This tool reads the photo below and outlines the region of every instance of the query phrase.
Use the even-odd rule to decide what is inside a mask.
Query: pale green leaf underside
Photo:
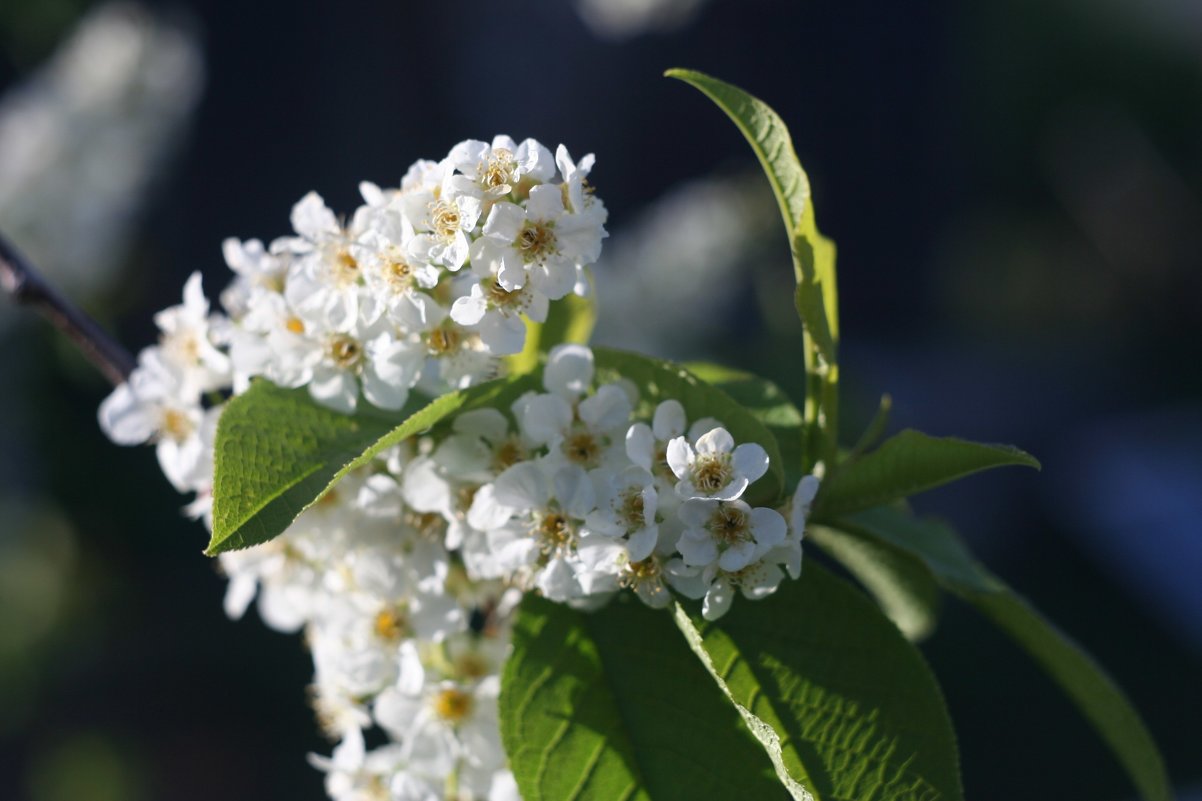
[[[529,594],[523,601],[514,628],[514,650],[504,668],[500,706],[502,739],[524,801],[695,801],[699,799],[785,799],[765,757],[665,615],[648,609],[627,595],[597,613],[581,613]]]
[[[772,596],[756,603],[739,598],[726,616],[711,624],[678,608],[675,619],[717,682],[746,717],[780,770],[819,801],[925,801],[961,799],[958,754],[952,726],[937,684],[919,653],[864,595],[811,561],[798,582],[787,582]]]
[[[1040,468],[1039,462],[1028,454],[1011,446],[981,444],[951,437],[937,438],[912,430],[905,430],[885,441],[878,449],[855,460],[841,464],[831,478],[824,482],[816,503],[815,517],[825,521],[850,512],[871,508],[936,487],[989,468],[1016,465]]]
[[[750,486],[745,499],[754,505],[773,505],[782,497],[785,481],[783,462],[779,446],[773,434],[757,416],[722,390],[701,380],[680,365],[637,354],[605,348],[594,348],[597,367],[603,380],[611,380],[620,376],[633,382],[641,394],[638,416],[649,420],[656,405],[663,400],[676,399],[684,407],[690,424],[703,417],[712,417],[722,422],[737,443],[759,443],[769,455],[769,469],[765,476]]]
[[[1027,651],[1070,697],[1116,755],[1145,801],[1170,801],[1172,794],[1162,758],[1152,736],[1124,694],[1091,657],[996,577],[974,560],[951,528],[935,521],[916,519],[900,511],[884,508],[854,514],[840,525],[852,533],[904,549],[921,559],[943,587],[972,604]]]
[[[213,532],[206,552],[210,555],[263,543],[283,532],[297,516],[352,469],[365,464],[387,448],[425,430],[458,410],[516,395],[516,389],[532,384],[533,379],[496,380],[470,389],[448,393],[424,405],[389,414],[366,405],[354,415],[345,415],[316,404],[304,389],[286,390],[261,379],[243,394],[231,400],[220,418],[216,439],[213,502]]]

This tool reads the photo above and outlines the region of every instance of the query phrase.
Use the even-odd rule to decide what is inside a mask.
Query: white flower
[[[716,564],[724,571],[737,572],[762,557],[786,539],[786,522],[776,510],[764,508],[752,508],[740,499],[726,502],[693,498],[685,501],[676,512],[686,527],[676,546],[687,566],[704,568]]]
[[[468,140],[460,143],[451,150],[446,159],[447,165],[472,179],[483,196],[490,199],[499,198],[516,191],[523,180],[544,183],[554,176],[556,166],[549,150],[534,139],[526,139],[519,147],[509,136],[497,135],[490,144],[476,140]]]
[[[102,403],[98,412],[99,425],[110,439],[119,445],[135,445],[154,439],[156,443],[156,455],[163,472],[174,487],[182,492],[207,484],[210,478],[209,465],[211,443],[207,446],[203,437],[204,411],[197,400],[198,391],[189,372],[166,359],[160,348],[153,347],[143,350],[139,357],[139,363],[126,382],[118,386]]]
[[[540,394],[528,393],[515,402],[513,409],[522,437],[531,444],[548,446],[546,464],[551,471],[570,464],[591,470],[602,467],[618,468],[627,464],[618,433],[626,429],[633,408],[632,401],[623,387],[615,383],[603,385],[591,396],[583,396],[593,379],[593,355],[587,347],[576,345],[560,345],[551,351],[544,374],[544,385],[548,392]]]
[[[481,236],[471,247],[472,270],[483,277],[494,277],[504,289],[512,291],[528,284],[551,299],[561,298],[574,288],[577,264],[592,263],[599,252],[600,236],[594,232],[600,226],[581,221],[564,209],[562,190],[556,186],[545,184],[533,188],[524,206],[501,200],[493,206],[483,227]],[[590,249],[591,239],[596,239],[597,246]]]
[[[326,773],[326,791],[334,801],[441,801],[444,797],[435,772],[432,778],[429,772],[417,772],[410,769],[410,758],[403,746],[394,743],[367,753],[361,729],[351,727],[343,736],[342,742],[334,750],[332,759],[313,754],[308,755],[310,764]]]
[[[581,594],[576,549],[579,539],[579,523],[595,508],[595,490],[585,471],[574,465],[563,468],[549,476],[541,466],[533,462],[520,462],[502,472],[495,481],[483,486],[475,495],[466,519],[471,527],[486,534],[488,557],[477,561],[484,577],[512,577],[526,586],[537,587],[548,599],[563,601]]]
[[[632,424],[626,435],[626,449],[628,457],[636,464],[658,476],[671,477],[672,483],[676,480],[667,461],[667,446],[670,441],[687,433],[689,441],[695,443],[700,436],[722,424],[710,417],[699,419],[691,426],[687,426],[687,417],[682,404],[674,399],[667,399],[658,404],[654,412],[651,426],[643,422]]]
[[[273,243],[273,248],[283,249],[296,255],[296,261],[289,269],[284,294],[295,313],[306,321],[337,331],[349,331],[361,324],[375,322],[383,308],[365,288],[362,268],[356,255],[355,245],[366,218],[358,213],[348,229],[344,229],[316,192],[310,192],[293,207],[292,224],[298,236]]]
[[[500,683],[499,676],[489,675],[476,682],[437,681],[426,675],[421,683],[402,681],[388,688],[377,697],[373,709],[375,721],[394,738],[404,743],[407,749],[430,752],[438,761],[452,764],[461,761],[471,766],[486,767],[490,773],[503,767],[505,758],[500,739],[497,705]],[[426,673],[415,648],[409,648],[403,656],[402,673],[421,671]]]
[[[421,262],[443,266],[452,271],[458,271],[467,260],[471,243],[469,237],[476,227],[482,212],[482,204],[478,190],[467,177],[447,174],[437,191],[416,191],[402,196],[403,214],[412,222],[417,233],[408,243],[409,255]]]
[[[227,313],[235,319],[241,318],[246,312],[252,295],[258,292],[281,293],[284,288],[287,272],[291,263],[288,253],[271,253],[258,238],[242,242],[235,238],[227,238],[222,245],[223,256],[227,265],[237,276],[221,295],[221,301]]]
[[[658,541],[659,531],[656,519],[658,497],[651,474],[639,466],[631,466],[619,473],[604,471],[593,479],[598,491],[597,509],[586,517],[585,524],[588,530],[608,536],[625,539],[628,559],[637,563],[650,556]]]
[[[707,591],[703,601],[703,617],[708,620],[715,620],[727,613],[733,601],[734,591],[739,590],[748,600],[759,600],[775,592],[785,575],[778,565],[763,560],[752,564],[735,573],[721,572]]]
[[[548,310],[548,297],[529,286],[507,291],[494,277],[472,285],[468,295],[457,299],[453,304],[450,313],[451,318],[460,325],[477,328],[482,341],[494,355],[508,355],[521,352],[525,342],[525,324],[522,319],[522,314],[534,322],[545,322]]]
[[[744,443],[735,448],[732,436],[723,428],[716,428],[698,438],[695,450],[685,437],[676,437],[669,443],[666,454],[669,465],[679,481],[675,489],[681,498],[707,498],[715,500],[732,500],[740,497],[749,484],[764,475],[768,468],[768,456],[760,444]]]
[[[416,235],[410,222],[395,208],[376,209],[367,219],[367,228],[349,251],[361,268],[367,289],[376,301],[384,305],[395,322],[403,326],[417,328],[414,323],[425,322],[424,305],[434,301],[418,290],[428,290],[437,286],[440,276],[437,268],[413,259],[408,253],[408,245]]]
[[[162,357],[186,371],[193,385],[202,393],[226,387],[230,379],[230,362],[228,357],[216,348],[210,338],[209,303],[203,293],[200,273],[194,272],[186,282],[183,295],[183,304],[160,311],[155,316],[155,321],[161,332],[160,345]]]
[[[765,556],[767,561],[783,564],[790,578],[796,579],[800,576],[802,557],[802,541],[804,537],[806,524],[812,502],[818,490],[820,482],[816,476],[810,475],[802,478],[798,485],[790,502],[788,534],[784,541]]]

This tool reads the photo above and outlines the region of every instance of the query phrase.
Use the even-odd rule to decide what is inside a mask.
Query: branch
[[[18,304],[32,307],[57,328],[73,340],[87,358],[115,385],[123,383],[134,369],[135,361],[131,354],[98,325],[92,318],[64,298],[40,276],[26,258],[0,232],[0,287]]]

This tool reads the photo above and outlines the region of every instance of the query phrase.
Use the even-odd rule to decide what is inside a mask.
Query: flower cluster
[[[525,336],[523,316],[538,323],[545,320],[550,300],[588,292],[586,268],[599,258],[607,212],[587,182],[593,156],[574,162],[562,145],[555,154],[530,138],[519,145],[501,135],[490,144],[480,141],[461,142],[440,162],[418,161],[408,170],[399,189],[385,190],[366,182],[359,187],[365,203],[344,223],[312,192],[292,209],[294,235],[275,240],[267,247],[257,240],[225,242],[226,261],[239,277],[222,298],[234,321],[229,342],[236,387],[255,374],[287,387],[307,386],[316,401],[343,411],[353,411],[361,394],[377,408],[399,409],[417,382],[432,394],[446,387],[462,388],[497,375],[498,357],[521,351]]]
[[[499,739],[496,698],[514,610],[524,591],[591,610],[626,588],[651,607],[665,607],[675,594],[701,600],[705,618],[725,615],[736,593],[761,599],[800,571],[805,520],[818,480],[805,478],[786,512],[749,505],[746,491],[769,470],[768,455],[758,443],[737,443],[717,419],[689,420],[680,402],[665,399],[640,420],[640,389],[622,378],[599,384],[593,353],[582,345],[561,345],[550,352],[542,376],[542,391],[528,391],[506,408],[470,407],[418,438],[399,444],[343,478],[275,540],[219,558],[228,579],[226,612],[239,618],[255,599],[263,621],[280,631],[303,631],[314,658],[313,704],[322,727],[338,743],[330,757],[312,756],[334,801],[505,800],[519,797]],[[593,158],[574,163],[561,146],[555,157],[537,142],[497,138],[491,143],[464,141],[441,162],[417,162],[396,191],[363,185],[364,206],[344,225],[311,193],[292,210],[295,235],[271,243],[227,241],[224,255],[237,276],[221,297],[226,314],[212,314],[197,274],[187,281],[183,303],[156,315],[161,340],[141,353],[136,371],[100,407],[101,426],[118,443],[154,442],[163,471],[178,490],[198,493],[191,512],[203,516],[211,499],[213,442],[224,396],[243,391],[257,375],[288,387],[307,387],[314,400],[347,413],[361,397],[382,409],[400,408],[412,390],[429,395],[478,382],[499,372],[500,356],[522,349],[526,320],[544,320],[549,302],[589,287],[585,268],[599,256],[606,210],[585,181]],[[368,738],[387,739],[369,750]]]

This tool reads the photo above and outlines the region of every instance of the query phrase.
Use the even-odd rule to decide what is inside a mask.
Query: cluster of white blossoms
[[[688,420],[683,405],[669,398],[639,420],[639,389],[626,379],[598,384],[592,351],[581,345],[560,345],[547,356],[540,392],[529,391],[504,409],[484,406],[463,411],[345,476],[275,539],[250,549],[221,554],[220,565],[229,578],[225,611],[239,618],[254,600],[265,623],[280,631],[303,631],[314,658],[313,703],[323,729],[338,743],[330,757],[312,756],[334,801],[508,801],[519,796],[500,741],[497,702],[514,609],[525,591],[590,610],[627,588],[650,607],[665,607],[675,594],[701,600],[706,619],[725,615],[737,593],[760,599],[800,572],[805,521],[818,479],[804,478],[787,510],[751,507],[745,493],[769,468],[768,455],[758,443],[737,443],[717,419]],[[226,314],[212,314],[197,274],[188,279],[182,304],[158,313],[159,343],[142,351],[136,371],[100,406],[100,425],[118,444],[155,443],[161,467],[177,490],[197,493],[190,512],[209,521],[215,431],[225,396],[242,392],[257,375],[287,387],[306,387],[316,401],[347,413],[363,398],[374,406],[396,410],[413,390],[428,396],[498,375],[502,356],[522,349],[526,320],[544,320],[549,302],[589,287],[585,270],[599,255],[606,210],[584,182],[593,158],[574,163],[561,146],[555,158],[539,143],[498,137],[491,143],[465,141],[441,161],[416,163],[396,191],[363,185],[365,204],[345,226],[312,194],[292,211],[295,235],[270,244],[228,241],[224,252],[237,277],[221,297]]]

